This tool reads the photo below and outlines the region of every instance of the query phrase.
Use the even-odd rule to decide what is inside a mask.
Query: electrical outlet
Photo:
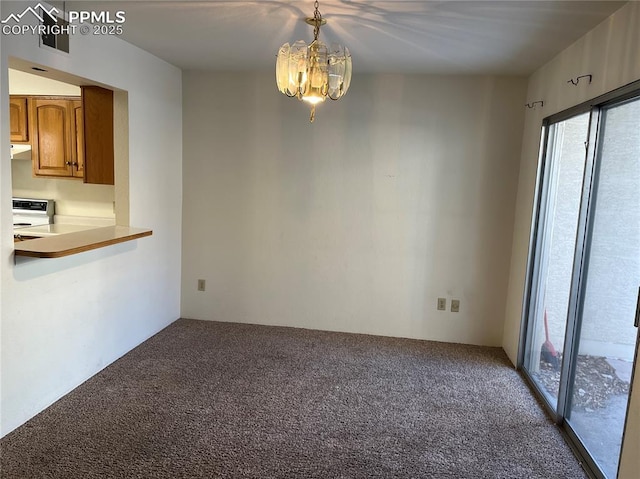
[[[205,291],[205,287],[206,281],[203,279],[198,279],[197,286],[197,290],[200,291]]]
[[[438,298],[437,301],[437,310],[441,310],[442,311],[446,310],[446,299],[444,298]]]
[[[459,312],[460,305],[460,301],[456,299],[453,299],[451,302],[451,312]]]

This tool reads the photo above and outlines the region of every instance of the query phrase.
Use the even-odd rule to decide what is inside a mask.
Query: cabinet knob
[[[73,164],[70,162],[70,161],[67,161],[66,160],[65,165],[69,166]]]
[[[75,167],[78,167],[78,162],[74,162],[71,164]]]

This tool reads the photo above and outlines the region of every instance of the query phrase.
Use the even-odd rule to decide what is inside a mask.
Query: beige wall
[[[636,80],[640,79],[640,2],[630,2],[617,12],[533,74],[528,85],[527,101],[544,100],[544,108],[527,109],[524,132],[516,206],[516,218],[514,230],[503,344],[504,349],[515,364],[517,358],[527,257],[533,206],[542,118],[583,102]],[[637,421],[627,428],[621,467],[621,478],[637,477],[637,472],[640,468],[640,425],[637,420],[640,415],[640,388],[633,388],[630,413]],[[569,84],[568,80],[584,74],[593,74],[593,82],[589,84],[583,81],[576,86]]]
[[[318,106],[315,123],[309,125],[307,105],[277,93],[272,74],[222,74],[185,72],[183,80],[184,182],[182,316],[191,318],[270,324],[490,345],[501,345],[526,84],[523,78],[358,75],[345,98]],[[461,300],[460,313],[435,311],[438,296]],[[208,280],[206,292],[195,291],[198,277]]]

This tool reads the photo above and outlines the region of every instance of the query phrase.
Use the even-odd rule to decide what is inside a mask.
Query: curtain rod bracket
[[[588,75],[583,75],[579,76],[574,79],[571,79],[566,82],[569,83],[570,83],[575,86],[579,84],[581,78],[588,78],[588,83],[591,84],[593,76],[590,74],[586,74]]]
[[[526,107],[530,109],[534,108],[538,103],[542,108],[544,105],[544,101],[540,100],[541,101],[536,101],[529,103],[525,104]]]

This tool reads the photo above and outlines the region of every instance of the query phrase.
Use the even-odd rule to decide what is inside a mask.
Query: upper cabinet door
[[[31,98],[30,110],[32,145],[32,158],[34,175],[43,176],[71,176],[73,165],[71,150],[71,121],[70,102],[66,100]]]
[[[10,142],[28,142],[29,140],[28,132],[27,109],[27,98],[18,96],[10,96]]]
[[[114,123],[113,91],[95,86],[82,87],[82,97],[57,97],[35,96],[22,97],[27,106],[23,111],[28,112],[24,120],[19,120],[19,101],[14,109],[12,97],[11,124],[13,136],[14,122],[28,124],[32,148],[33,174],[37,177],[62,177],[83,179],[85,183],[114,185]]]
[[[95,86],[83,86],[82,91],[82,104],[84,123],[84,150],[85,154],[84,181],[86,183],[114,185],[114,122],[113,91]]]

